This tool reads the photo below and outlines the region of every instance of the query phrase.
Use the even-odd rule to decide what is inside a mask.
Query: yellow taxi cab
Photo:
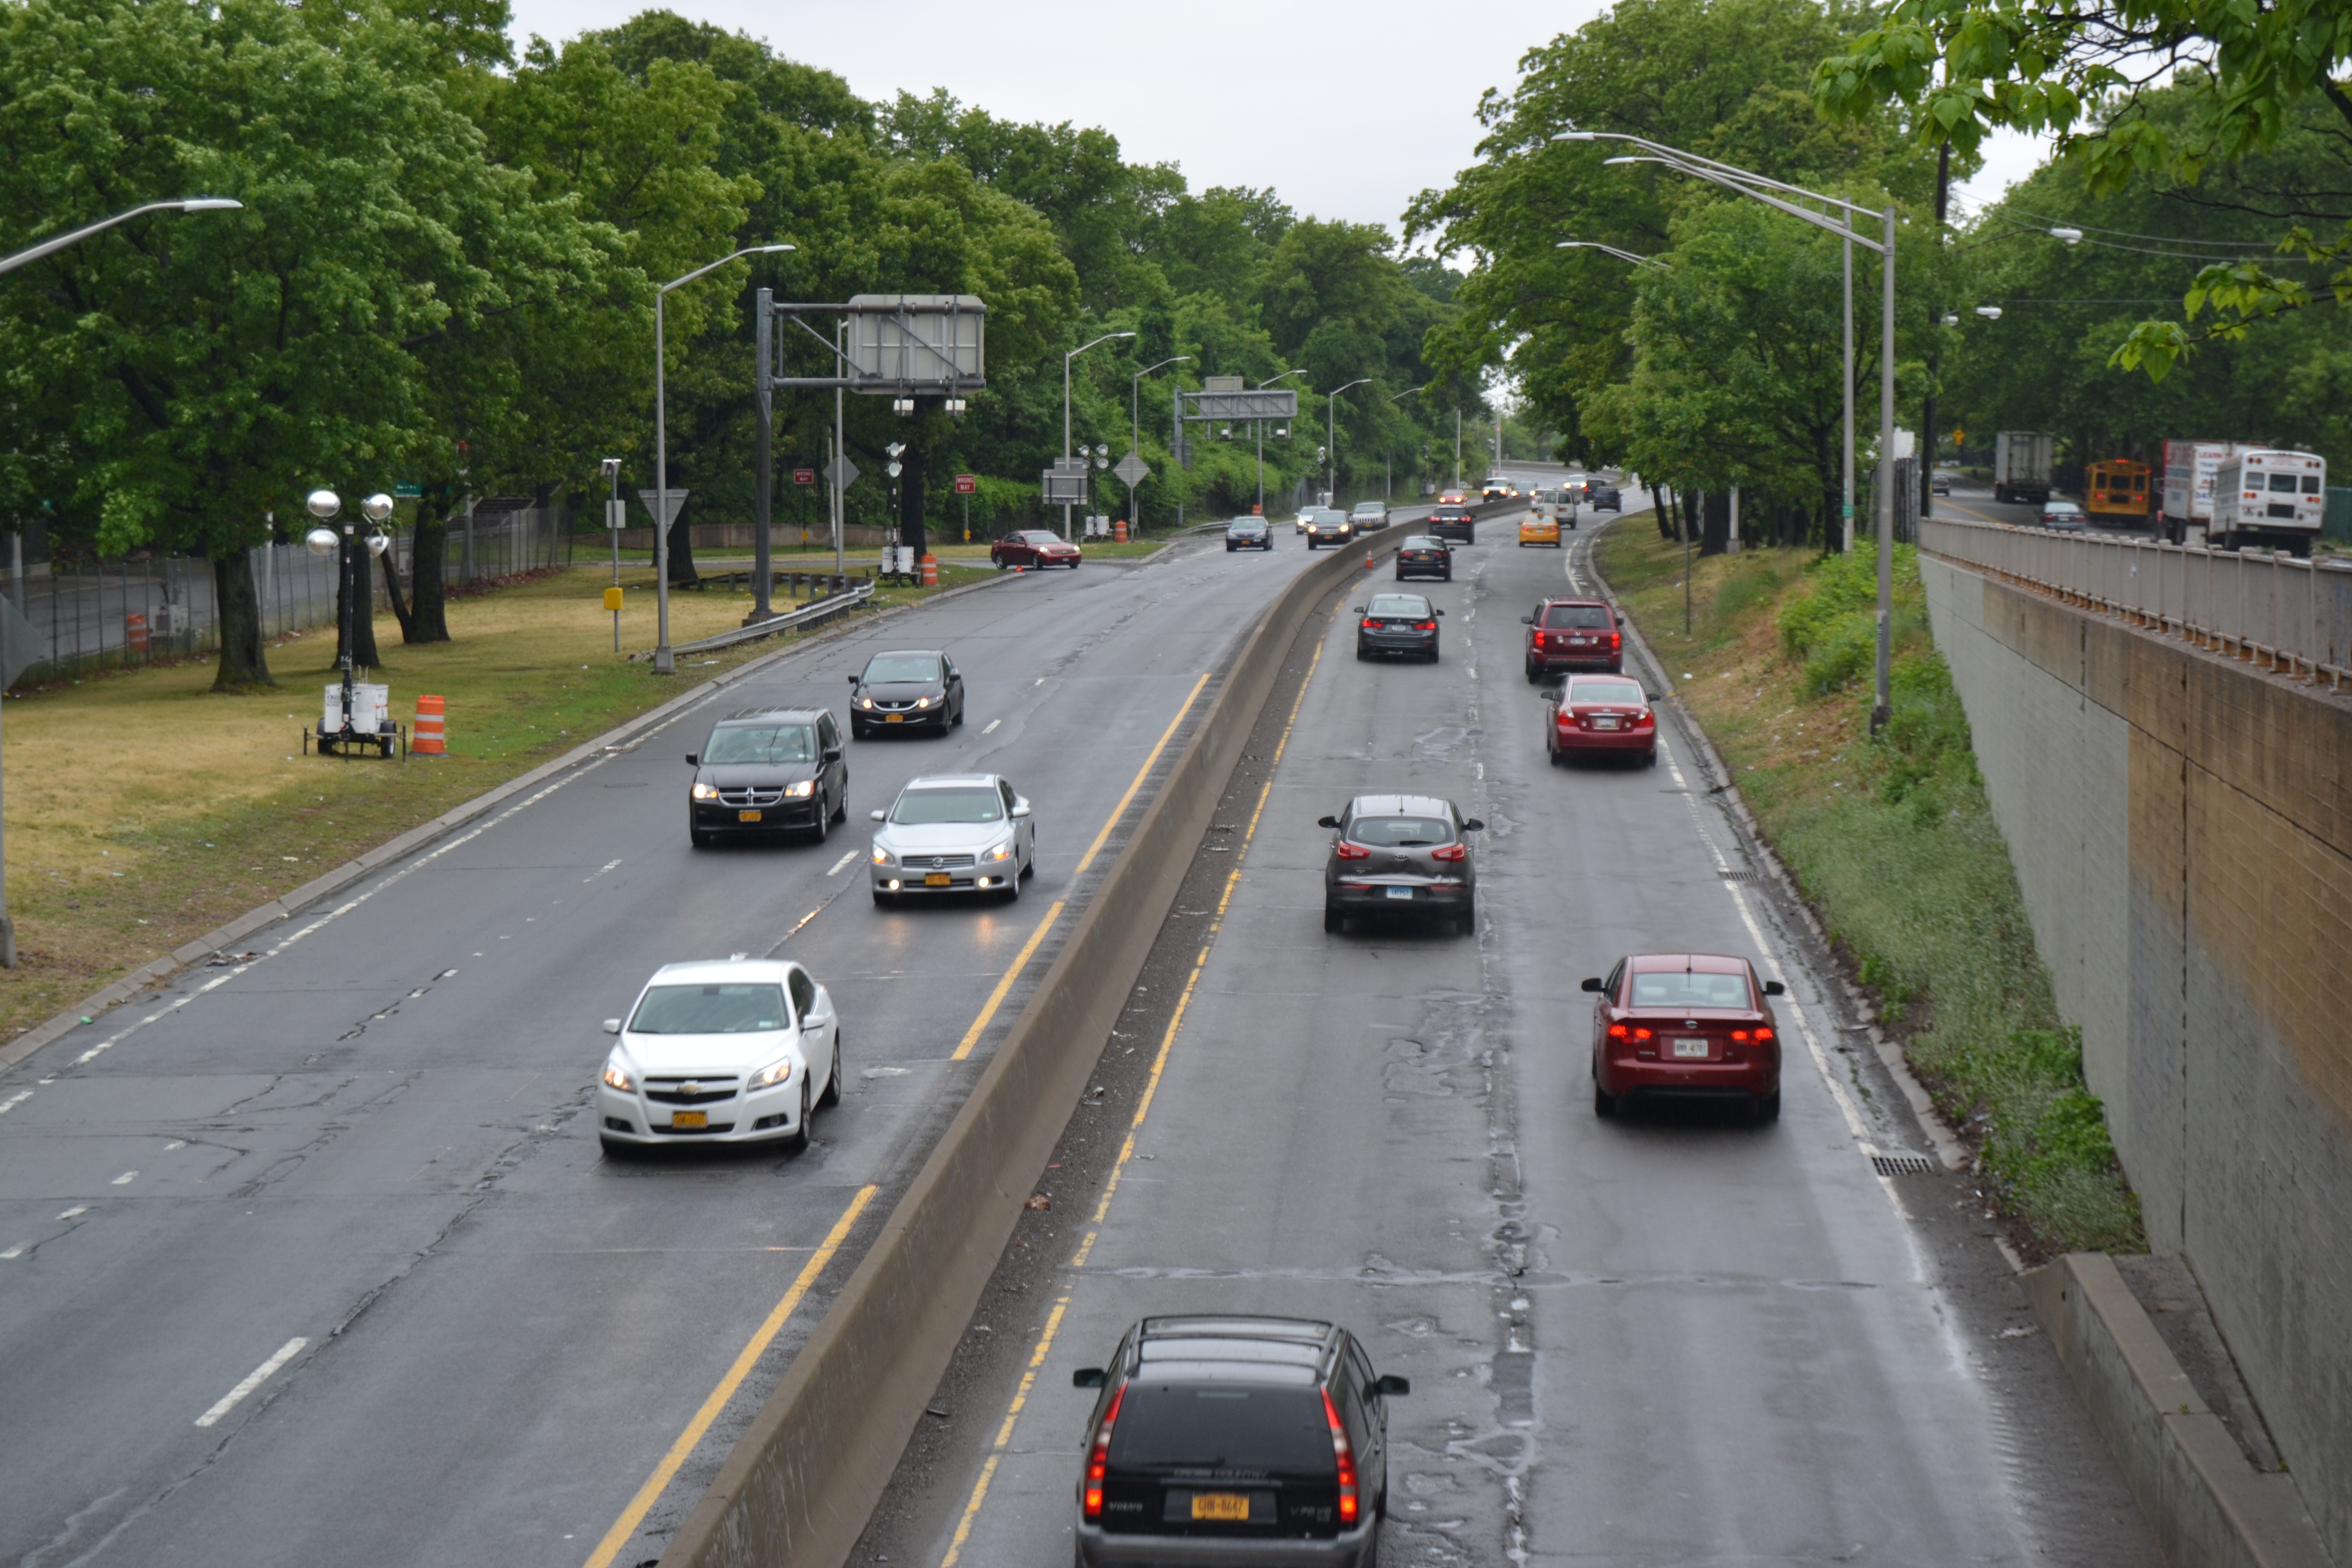
[[[1528,513],[1519,523],[1517,540],[1519,546],[1524,547],[1533,544],[1560,548],[1562,543],[1560,528],[1557,518],[1548,509]]]

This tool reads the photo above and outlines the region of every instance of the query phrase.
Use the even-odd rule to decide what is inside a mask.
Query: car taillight
[[[1084,1518],[1097,1521],[1102,1514],[1108,1450],[1115,1423],[1122,1405],[1126,1384],[1122,1382],[1095,1434],[1087,1468],[1083,1505]]]
[[[1635,715],[1633,721],[1636,727],[1652,724],[1654,721],[1654,715],[1652,711],[1645,709]]]
[[[1760,1027],[1753,1032],[1753,1037],[1758,1043],[1768,1042],[1775,1038],[1775,1032],[1770,1027]]]
[[[1375,628],[1380,623],[1369,617],[1360,622],[1360,630],[1368,630]]]
[[[1467,846],[1458,844],[1437,847],[1432,852],[1433,858],[1440,861],[1450,862],[1460,862],[1467,859]]]
[[[1422,631],[1433,631],[1436,630],[1434,619],[1414,623],[1414,629]]]
[[[1337,1465],[1339,1487],[1339,1520],[1343,1526],[1352,1525],[1358,1521],[1360,1509],[1356,1474],[1350,1446],[1338,1411],[1327,1389],[1322,1394]]]
[[[1633,1031],[1633,1037],[1635,1041],[1643,1041],[1652,1038],[1652,1031],[1646,1028],[1636,1026]]]
[[[1733,1030],[1730,1035],[1731,1041],[1743,1043],[1748,1040],[1749,1037],[1748,1032],[1745,1030]]]
[[[1610,646],[1612,652],[1620,650],[1622,639],[1622,634],[1612,631],[1609,634],[1610,639]]]
[[[1358,860],[1369,858],[1371,853],[1370,848],[1342,840],[1336,845],[1336,853],[1341,860]]]
[[[1628,1027],[1622,1024],[1615,1024],[1609,1026],[1608,1034],[1611,1038],[1622,1040],[1628,1037],[1629,1032]]]

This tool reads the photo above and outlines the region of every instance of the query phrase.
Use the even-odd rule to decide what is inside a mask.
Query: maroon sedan
[[[1028,530],[1010,533],[991,543],[991,562],[1000,569],[1017,567],[1038,570],[1047,566],[1066,566],[1075,570],[1082,562],[1082,549],[1048,530]]]
[[[1757,1121],[1776,1121],[1780,1112],[1780,1038],[1768,998],[1785,994],[1780,982],[1760,982],[1747,959],[1716,954],[1652,953],[1622,958],[1606,979],[1588,978],[1581,988],[1597,994],[1591,1067],[1596,1115],[1614,1117],[1621,1104],[1637,1099],[1710,1099],[1745,1107]]]
[[[1622,638],[1613,609],[1604,601],[1587,599],[1544,599],[1521,622],[1530,627],[1524,660],[1525,674],[1529,683],[1539,683],[1551,672],[1579,668],[1621,670],[1622,657]]]
[[[1656,763],[1657,721],[1648,696],[1633,679],[1619,675],[1571,676],[1549,708],[1547,728],[1548,760],[1556,767],[1577,754],[1620,754],[1638,757],[1645,766]]]

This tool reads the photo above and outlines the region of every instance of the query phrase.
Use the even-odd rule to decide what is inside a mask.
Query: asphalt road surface
[[[1097,1146],[1134,1128],[1106,1184],[1023,1222],[1057,1259],[1033,1286],[1003,1277],[966,1345],[1019,1335],[992,1373],[945,1388],[921,1464],[908,1462],[859,1560],[957,1568],[1067,1562],[1087,1394],[1070,1383],[1147,1313],[1258,1311],[1343,1321],[1413,1392],[1391,1405],[1388,1563],[2135,1564],[2159,1561],[2116,1473],[2044,1345],[1960,1175],[1882,1176],[1872,1156],[1923,1155],[1930,1147],[1824,973],[1670,727],[1658,767],[1546,765],[1538,691],[1523,680],[1519,618],[1542,593],[1589,581],[1587,530],[1561,554],[1514,548],[1512,529],[1489,522],[1432,597],[1448,611],[1442,663],[1360,664],[1345,614],[1329,622],[1255,819],[1233,805],[1239,850],[1180,900],[1215,913],[1172,964],[1185,990],[1119,1112],[1090,1124]],[[1789,984],[1783,1117],[1772,1126],[1701,1111],[1596,1120],[1588,1072],[1590,1001],[1579,983],[1639,949],[1745,953]],[[1314,824],[1358,791],[1438,793],[1484,820],[1480,934],[1470,940],[1402,926],[1327,936],[1318,921],[1327,834]]]
[[[1309,554],[1283,530],[1272,557],[1188,544],[1153,563],[1026,576],[791,655],[625,750],[568,770],[525,800],[256,939],[260,957],[197,970],[53,1044],[0,1082],[0,1561],[32,1568],[68,1564],[635,1563],[656,1554],[961,1100],[1121,842],[1153,784],[1205,706],[1204,678]],[[589,1090],[611,1041],[598,1030],[661,962],[782,949],[833,989],[843,1021],[847,1093],[805,1155],[687,1149],[618,1165],[599,1155]],[[968,722],[950,739],[853,742],[849,821],[824,845],[690,849],[683,761],[717,714],[777,699],[845,706],[845,679],[877,647],[947,647],[967,671]],[[877,911],[866,891],[866,814],[919,772],[999,770],[1033,800],[1039,826],[1038,875],[1018,904]]]

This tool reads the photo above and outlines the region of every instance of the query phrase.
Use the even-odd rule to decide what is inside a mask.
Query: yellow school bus
[[[2093,516],[2147,518],[2151,512],[2150,471],[2147,466],[2133,460],[2118,458],[2089,465],[2085,488],[2085,510]]]

